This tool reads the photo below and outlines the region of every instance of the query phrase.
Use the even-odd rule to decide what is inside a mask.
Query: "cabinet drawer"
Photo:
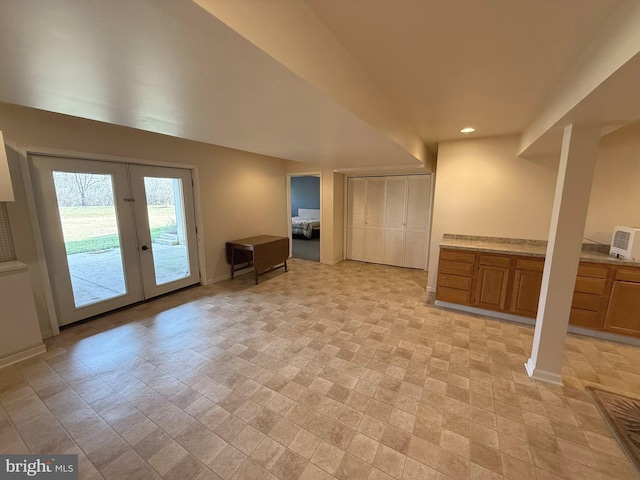
[[[446,250],[442,249],[440,255],[440,260],[447,260],[459,262],[471,263],[475,263],[475,253],[471,252],[460,251],[450,250]]]
[[[509,267],[511,263],[511,258],[509,257],[489,255],[482,254],[480,257],[480,264],[485,265],[489,265],[505,267]]]
[[[572,308],[597,312],[601,310],[604,297],[592,295],[581,293],[574,293],[573,298],[572,304]]]
[[[570,314],[570,318],[569,323],[573,325],[593,329],[602,329],[602,321],[599,312],[590,311],[572,308]]]
[[[521,259],[517,259],[516,268],[520,270],[529,270],[542,272],[544,268],[544,260],[539,260],[525,259],[519,258]]]
[[[443,301],[460,304],[470,304],[471,296],[471,292],[467,290],[462,290],[439,286],[436,292],[436,299]]]
[[[609,267],[590,264],[585,264],[581,263],[579,266],[577,275],[584,277],[589,277],[606,279],[608,275]]]
[[[634,282],[640,283],[640,269],[634,269],[618,268],[615,275],[615,280]]]
[[[441,260],[439,269],[441,273],[448,274],[468,276],[472,275],[474,264],[472,263],[466,263],[455,261]]]
[[[472,278],[467,276],[461,276],[445,274],[440,274],[438,277],[438,286],[442,286],[447,287],[465,290],[471,290]]]
[[[578,276],[576,280],[575,292],[591,294],[596,295],[602,295],[604,292],[606,284],[606,279],[597,278],[589,277],[582,277]]]

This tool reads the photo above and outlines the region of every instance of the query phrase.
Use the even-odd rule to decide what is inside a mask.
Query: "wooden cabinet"
[[[510,312],[519,315],[532,318],[536,317],[541,287],[544,264],[544,260],[540,259],[530,259],[518,258],[516,262],[510,309]]]
[[[436,300],[465,305],[471,305],[473,301],[472,294],[474,268],[476,257],[476,253],[442,249],[439,262],[438,285],[436,293]]]
[[[511,258],[507,256],[480,254],[477,275],[477,282],[475,299],[474,303],[477,307],[498,310],[504,310],[506,305],[511,261]]]
[[[608,309],[605,322],[605,329],[613,332],[627,335],[640,336],[640,270],[633,270],[624,268],[620,268],[616,273],[612,288]]]
[[[582,327],[599,330],[603,329],[604,321],[611,285],[612,269],[607,265],[581,262],[577,275],[569,322],[570,324]]]
[[[347,259],[414,268],[425,268],[429,222],[431,180],[429,175],[410,175],[360,178],[350,178],[348,182],[347,219]]]
[[[544,258],[441,248],[436,296],[435,300],[502,312],[530,318],[536,318],[544,268]],[[630,267],[582,261],[579,266],[574,291],[569,322],[575,326],[640,337],[640,267]]]

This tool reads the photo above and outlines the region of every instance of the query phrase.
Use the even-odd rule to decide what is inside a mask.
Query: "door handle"
[[[149,247],[145,245],[144,244],[141,248],[141,250],[145,251],[149,249]]]

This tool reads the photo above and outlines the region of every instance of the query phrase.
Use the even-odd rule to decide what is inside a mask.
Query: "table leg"
[[[234,273],[235,269],[234,266],[235,264],[234,259],[234,255],[235,249],[232,245],[231,250],[231,279],[234,279]]]
[[[259,281],[259,275],[257,270],[255,270],[255,284],[258,285]]]
[[[284,262],[285,273],[286,272],[288,272],[287,263],[286,259]]]

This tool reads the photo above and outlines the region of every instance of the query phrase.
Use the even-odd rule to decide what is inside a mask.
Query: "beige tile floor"
[[[529,327],[438,309],[427,303],[425,272],[350,262],[330,266],[294,259],[288,274],[281,270],[265,276],[255,287],[252,274],[208,287],[194,288],[71,328],[48,342],[48,352],[37,358],[0,370],[0,451],[6,453],[78,453],[81,478],[132,479],[156,478],[250,480],[459,479],[640,479],[612,436],[582,387],[595,383],[611,390],[640,394],[640,349],[576,336],[568,337],[563,388],[531,381],[522,369],[530,351],[533,330]]]

